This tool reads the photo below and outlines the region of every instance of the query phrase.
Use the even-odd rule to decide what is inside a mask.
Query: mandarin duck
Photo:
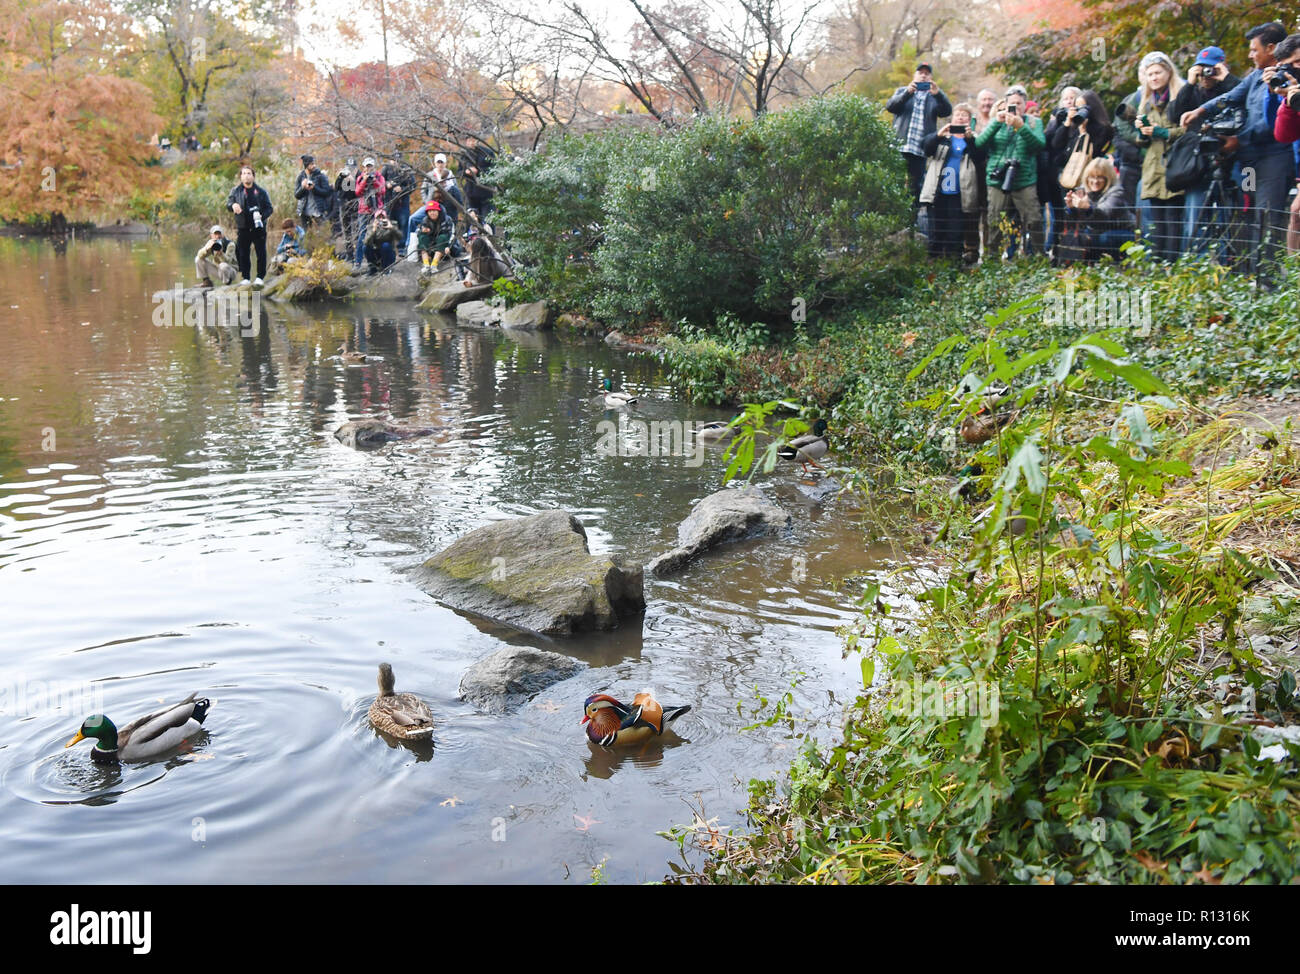
[[[619,745],[640,743],[654,736],[661,736],[666,725],[691,709],[690,705],[665,708],[647,692],[637,693],[631,707],[606,694],[595,694],[586,699],[581,723],[587,724],[586,733],[591,742],[606,747]]]

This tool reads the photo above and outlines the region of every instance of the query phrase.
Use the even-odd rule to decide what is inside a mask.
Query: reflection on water
[[[859,678],[856,659],[842,660],[837,628],[855,618],[835,579],[876,563],[843,505],[820,509],[799,493],[794,473],[779,470],[763,487],[796,516],[791,538],[729,547],[668,580],[647,580],[648,608],[641,625],[558,643],[457,614],[433,602],[406,580],[412,567],[471,528],[503,518],[563,507],[583,521],[592,549],[646,560],[673,545],[677,523],[722,482],[721,448],[709,448],[698,466],[681,456],[607,456],[596,448],[602,421],[618,419],[595,394],[603,377],[640,396],[639,419],[689,421],[729,417],[674,402],[655,361],[539,335],[505,336],[393,305],[286,308],[265,302],[243,327],[155,326],[151,293],[185,281],[192,247],[118,241],[74,243],[61,254],[44,243],[0,239],[7,348],[0,360],[0,585],[6,618],[0,678],[0,850],[11,882],[398,881],[402,882],[585,881],[598,861],[613,881],[660,879],[673,849],[654,833],[688,817],[695,796],[725,824],[738,824],[748,779],[777,772],[795,755],[782,727],[742,731],[753,719],[736,702],[783,695],[797,679],[795,707],[832,721]],[[63,747],[93,704],[120,723],[196,689],[215,701],[194,749],[154,762],[106,769]],[[504,644],[534,645],[570,654],[590,667],[505,717],[480,714],[456,696],[463,671]],[[626,699],[642,689],[693,707],[663,738],[624,752],[593,749],[579,724],[584,697],[601,689]],[[379,661],[387,660],[436,713],[433,745],[386,741],[366,721]],[[441,432],[363,452],[342,447],[331,434],[342,422],[370,415]],[[375,358],[349,366],[334,355],[341,343]]]

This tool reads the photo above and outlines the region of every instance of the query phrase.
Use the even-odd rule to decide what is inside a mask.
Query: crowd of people
[[[309,153],[301,157],[302,168],[294,182],[294,217],[280,220],[281,237],[269,262],[267,248],[273,204],[251,165],[240,166],[238,181],[227,197],[226,208],[233,216],[237,235],[232,245],[218,224],[195,256],[195,269],[203,287],[239,282],[260,288],[269,274],[306,255],[305,234],[314,226],[327,226],[338,256],[351,262],[358,272],[364,267],[373,275],[402,259],[419,260],[430,273],[445,260],[451,261],[464,284],[486,283],[509,272],[507,263],[493,245],[490,218],[495,190],[488,178],[496,157],[493,150],[473,136],[466,136],[458,172],[452,170],[446,153],[435,154],[433,167],[422,175],[406,163],[401,150],[394,150],[389,163],[379,168],[374,157],[365,157],[359,166],[350,158],[332,180]]]
[[[1266,276],[1284,250],[1300,251],[1300,33],[1289,34],[1279,22],[1269,22],[1246,32],[1253,69],[1241,76],[1234,74],[1221,47],[1207,46],[1195,56],[1185,79],[1172,59],[1158,50],[1141,58],[1136,88],[1110,113],[1096,92],[1066,86],[1054,107],[1034,104],[1023,85],[1011,85],[1001,96],[985,88],[971,102],[951,100],[936,81],[930,64],[918,63],[911,83],[898,88],[887,103],[906,165],[914,216],[926,233],[931,254],[974,262],[1012,258],[1018,253],[1048,255],[1057,263],[1121,256],[1123,243],[1138,238],[1160,259],[1171,261],[1186,253],[1214,255],[1224,261],[1244,261]]]

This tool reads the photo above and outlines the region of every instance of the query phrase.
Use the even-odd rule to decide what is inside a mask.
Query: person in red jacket
[[[375,170],[375,159],[368,157],[363,160],[362,171],[356,176],[355,187],[358,219],[357,224],[357,245],[354,260],[355,267],[360,268],[365,250],[365,242],[368,230],[375,213],[384,210],[387,187],[382,173]]]
[[[1292,143],[1293,152],[1297,151],[1296,143],[1300,143],[1300,35],[1291,35],[1274,50],[1283,52],[1283,56],[1278,58],[1280,65],[1285,65],[1291,81],[1282,92],[1283,100],[1279,106],[1275,121],[1274,140],[1280,143]],[[1290,208],[1287,242],[1288,251],[1292,253],[1300,252],[1300,178],[1297,178],[1297,195]]]

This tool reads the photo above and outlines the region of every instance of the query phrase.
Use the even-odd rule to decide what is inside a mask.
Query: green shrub
[[[893,245],[885,238],[905,224],[908,211],[901,161],[876,106],[852,95],[810,99],[787,110],[747,121],[706,115],[670,132],[638,133],[620,132],[556,140],[543,152],[503,166],[498,177],[504,188],[501,219],[510,227],[514,252],[532,269],[542,290],[561,289],[565,299],[586,301],[598,315],[620,323],[660,319],[689,322],[712,331],[727,314],[790,334],[808,313],[834,302],[859,301],[863,289],[886,282],[892,288],[907,272],[903,261],[883,262]]]

